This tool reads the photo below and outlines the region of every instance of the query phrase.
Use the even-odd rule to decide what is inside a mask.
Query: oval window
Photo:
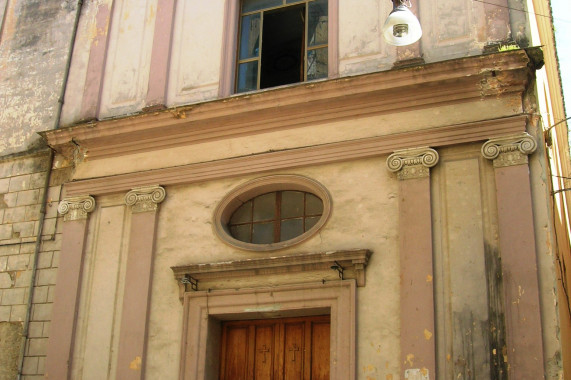
[[[330,212],[330,198],[325,188],[317,182],[304,177],[283,175],[259,178],[239,187],[226,196],[215,212],[215,229],[218,235],[226,242],[233,246],[244,249],[265,251],[283,248],[300,242],[308,238],[324,224]]]

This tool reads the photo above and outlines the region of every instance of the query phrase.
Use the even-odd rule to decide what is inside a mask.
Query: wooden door
[[[329,380],[329,358],[330,316],[324,316],[312,317],[224,322],[222,326],[222,334],[220,380]]]

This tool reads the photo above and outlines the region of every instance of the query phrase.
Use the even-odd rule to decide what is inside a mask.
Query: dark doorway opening
[[[264,13],[260,83],[260,88],[266,88],[271,87],[304,81],[304,65],[305,5],[284,8],[271,12]]]

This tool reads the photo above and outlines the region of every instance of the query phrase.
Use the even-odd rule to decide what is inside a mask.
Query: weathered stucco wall
[[[216,99],[220,96],[221,79],[226,75],[221,69],[234,71],[233,63],[225,61],[225,41],[235,39],[235,32],[226,28],[237,15],[226,14],[226,3],[222,0],[205,2],[194,0],[177,1],[174,12],[163,17],[172,17],[172,32],[162,30],[155,35],[157,8],[162,2],[151,0],[133,6],[132,0],[101,0],[86,3],[79,29],[71,72],[71,79],[66,96],[62,124],[69,125],[85,119],[114,117],[140,112],[146,105],[147,93],[161,75],[165,74],[163,104],[170,107]],[[424,0],[415,6],[424,32],[420,43],[413,46],[419,54],[388,45],[381,36],[383,23],[393,7],[389,1],[362,0],[357,8],[352,2],[340,0],[338,4],[338,25],[329,25],[338,32],[338,55],[336,59],[341,77],[391,69],[398,59],[421,58],[428,63],[482,54],[485,46],[510,39],[510,17],[503,4],[493,5],[467,0],[456,1],[453,5],[441,0]],[[167,73],[156,74],[151,67],[155,41],[166,52]],[[159,19],[163,24],[169,20]]]
[[[70,52],[71,37],[77,9],[77,1],[1,0],[0,5],[0,94],[0,197],[0,325],[1,356],[0,371],[1,379],[14,379],[18,373],[25,379],[43,375],[47,338],[51,315],[51,306],[58,262],[57,204],[60,198],[61,184],[66,177],[56,168],[50,181],[46,182],[51,161],[45,143],[36,132],[55,128],[66,63]],[[36,261],[37,265],[34,293],[30,311],[28,305],[31,296],[32,270]],[[47,192],[45,215],[40,212],[43,198]],[[37,262],[35,252],[38,238],[44,242],[38,251]],[[44,222],[42,234],[38,237],[41,218]],[[26,332],[29,337],[24,347],[22,337]]]
[[[329,191],[333,200],[333,213],[325,227],[317,235],[297,246],[274,253],[256,253],[237,250],[228,246],[215,236],[212,227],[213,210],[229,189],[255,177],[229,179],[194,185],[167,188],[167,198],[162,204],[159,212],[158,235],[154,265],[146,375],[150,378],[177,378],[182,332],[182,305],[179,299],[178,285],[170,268],[177,265],[234,260],[300,253],[359,248],[367,248],[374,252],[367,269],[367,286],[358,289],[358,338],[359,378],[393,376],[397,378],[399,370],[398,353],[394,348],[398,346],[399,334],[399,261],[397,240],[398,183],[385,166],[385,157],[334,165],[328,165],[287,172],[312,178],[322,183]],[[98,209],[91,215],[89,240],[85,264],[82,299],[79,316],[77,342],[74,358],[74,378],[81,379],[113,378],[116,368],[115,356],[121,310],[124,281],[126,243],[128,239],[130,212],[121,196],[98,198]],[[291,278],[269,280],[261,277],[250,281],[248,286],[296,281]],[[333,272],[327,280],[335,280],[337,275]]]
[[[492,165],[480,153],[480,143],[464,148],[451,148],[439,150],[441,160],[432,172],[433,206],[433,231],[435,251],[435,295],[436,301],[438,378],[498,378],[501,371],[506,372],[503,354],[505,343],[498,332],[505,331],[500,261],[498,249],[496,200]]]
[[[333,200],[332,217],[319,233],[301,244],[273,253],[246,252],[230,247],[217,238],[212,227],[214,208],[232,188],[259,176],[232,178],[185,186],[167,187],[167,198],[160,206],[153,276],[147,361],[145,367],[149,377],[177,377],[182,340],[183,312],[177,283],[170,268],[179,265],[238,260],[271,256],[367,247],[374,252],[367,268],[367,284],[357,290],[357,363],[358,379],[399,379],[400,295],[400,272],[398,241],[398,179],[385,168],[386,156],[267,174],[298,174],[317,180],[327,188]],[[479,143],[439,149],[440,161],[432,171],[432,199],[437,330],[435,336],[438,346],[439,378],[473,377],[482,378],[497,378],[506,371],[504,329],[504,304],[498,246],[498,229],[494,171],[491,161],[482,157]],[[98,198],[98,207],[91,217],[74,363],[74,378],[83,379],[114,378],[119,331],[131,213],[121,195]],[[535,229],[539,256],[538,262],[542,291],[542,315],[544,322],[545,351],[549,378],[555,380],[560,374],[560,366],[557,361],[560,343],[556,337],[557,316],[553,291],[554,277],[548,216],[545,212],[538,212]],[[308,280],[302,276],[268,278],[261,276],[241,281],[230,281],[232,287],[275,285]],[[531,157],[532,179],[541,187],[543,172],[539,158]],[[545,201],[544,191],[536,191],[534,201],[538,210]]]
[[[36,132],[53,128],[64,75],[64,70],[70,47],[71,37],[77,4],[73,1],[16,0],[0,2],[0,11],[4,12],[3,24],[0,30],[0,69],[2,73],[0,77],[0,128],[1,132],[0,143],[0,153],[5,154],[18,153],[42,144]]]

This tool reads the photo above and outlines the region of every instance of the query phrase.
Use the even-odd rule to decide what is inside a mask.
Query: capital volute
[[[127,206],[132,206],[132,212],[135,213],[153,211],[157,211],[158,205],[166,198],[166,192],[164,188],[157,185],[142,187],[135,188],[128,192],[125,197],[125,202]]]
[[[494,167],[502,167],[526,164],[528,163],[528,155],[534,152],[537,148],[537,144],[534,138],[526,132],[521,133],[521,134],[491,139],[484,143],[481,150],[483,156],[487,159],[493,160]]]
[[[397,150],[387,158],[387,167],[389,171],[397,173],[397,177],[401,180],[418,178],[429,177],[430,173],[430,168],[435,166],[438,162],[439,158],[438,152],[433,149],[428,147],[422,147],[420,148],[416,148]]]
[[[60,202],[58,206],[58,213],[64,216],[64,221],[71,221],[78,220],[87,219],[88,213],[92,212],[95,208],[95,200],[92,196],[88,196],[69,197],[64,199]]]

